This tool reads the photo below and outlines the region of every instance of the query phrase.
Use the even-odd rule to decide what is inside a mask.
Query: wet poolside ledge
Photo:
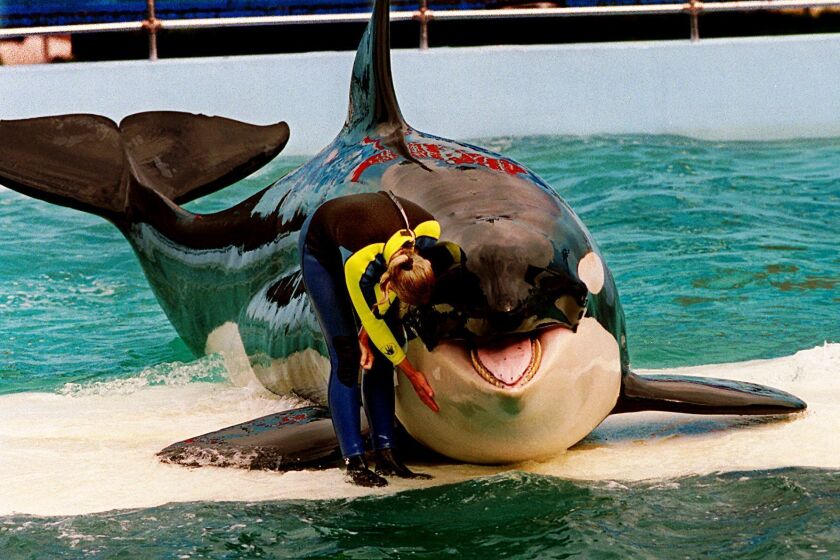
[[[678,134],[710,139],[751,140],[840,136],[840,34],[823,35],[670,41],[531,46],[505,46],[393,51],[393,71],[397,94],[407,121],[418,129],[453,138],[540,134]],[[226,116],[259,123],[287,120],[293,133],[286,154],[314,154],[335,136],[345,118],[353,52],[322,52],[316,53],[92,63],[76,63],[35,66],[0,67],[0,118],[8,119],[77,112],[99,113],[118,119],[133,112],[156,109],[179,110]]]

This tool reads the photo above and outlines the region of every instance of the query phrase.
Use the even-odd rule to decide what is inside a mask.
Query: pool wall
[[[535,134],[593,135],[634,133],[677,134],[710,139],[771,139],[840,136],[840,34],[704,40],[694,44],[686,41],[429,49],[393,51],[393,71],[398,97],[408,122],[418,129],[453,138]],[[345,117],[352,51],[217,58],[0,67],[0,118],[19,118],[71,112],[95,112],[118,119],[132,112],[155,109],[173,109],[221,115],[262,123],[286,119],[293,131],[287,154],[314,154],[337,133]]]

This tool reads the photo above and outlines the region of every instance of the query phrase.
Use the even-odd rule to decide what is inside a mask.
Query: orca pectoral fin
[[[310,406],[273,414],[182,441],[168,446],[157,454],[161,461],[192,467],[205,466],[234,467],[251,469],[283,471],[330,465],[341,455],[328,410],[324,407]]]
[[[765,415],[788,414],[804,410],[807,406],[804,401],[784,391],[756,384],[722,379],[666,375],[642,376],[629,372],[623,378],[620,397],[612,413],[636,412],[646,410],[664,411],[696,414],[731,415]]]
[[[154,111],[134,114],[123,119],[119,127],[132,172],[140,183],[180,205],[225,187],[247,176],[272,160],[285,146],[289,138],[289,126],[284,122],[263,126],[255,125],[222,117],[214,117],[174,111]]]
[[[0,121],[0,183],[29,196],[57,204],[96,214],[113,220],[124,211],[129,180],[119,130],[114,122],[104,117],[87,114],[73,114],[29,119]]]

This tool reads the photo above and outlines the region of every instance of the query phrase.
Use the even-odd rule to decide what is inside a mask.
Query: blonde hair
[[[397,250],[388,261],[388,270],[380,277],[380,287],[384,297],[375,305],[380,306],[388,302],[389,291],[393,290],[401,301],[410,305],[419,305],[427,303],[431,297],[435,282],[435,278],[431,263],[416,252],[413,246]]]

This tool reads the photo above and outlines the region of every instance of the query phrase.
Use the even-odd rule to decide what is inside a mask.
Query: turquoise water
[[[367,559],[404,558],[522,559],[553,558],[756,558],[835,557],[840,551],[840,474],[807,470],[784,470],[686,478],[670,484],[640,484],[629,486],[573,483],[554,478],[525,475],[508,475],[387,497],[334,501],[295,501],[242,504],[216,503],[175,504],[139,511],[112,512],[79,517],[29,518],[22,516],[7,518],[0,526],[0,547],[8,551],[41,545],[41,558],[132,558],[132,554],[145,558],[344,558]]]
[[[0,558],[300,558],[505,557],[516,558],[735,557],[746,558],[832,556],[840,555],[840,479],[835,471],[789,469],[683,478],[655,483],[582,483],[532,475],[511,474],[391,496],[329,501],[203,502],[67,517],[0,516]],[[632,365],[638,368],[660,368],[780,357],[840,339],[840,139],[761,143],[715,143],[675,137],[627,137],[494,139],[479,141],[530,166],[566,198],[596,237],[617,280],[626,314]],[[99,219],[0,191],[0,394],[60,390],[70,382],[83,384],[166,371],[194,359],[166,321],[125,242],[113,227]],[[229,206],[303,161],[281,157],[259,176],[190,206],[206,212]],[[217,362],[204,361],[194,370],[194,381],[224,382]]]

